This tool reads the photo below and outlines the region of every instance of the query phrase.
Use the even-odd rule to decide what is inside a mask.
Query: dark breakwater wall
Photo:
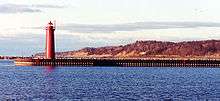
[[[103,58],[97,59],[96,58],[90,59],[67,59],[32,59],[28,58],[30,59],[17,59],[15,60],[15,64],[21,66],[81,66],[85,67],[100,66],[109,66],[128,67],[220,67],[220,60],[198,59],[157,59],[101,59]]]

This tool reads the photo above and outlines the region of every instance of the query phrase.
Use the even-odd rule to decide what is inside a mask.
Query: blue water
[[[48,67],[24,67],[14,66],[13,61],[0,61],[0,100],[31,101],[61,101],[90,100],[94,101],[111,100],[129,100],[168,101],[203,100],[201,101],[207,100],[220,101],[220,68],[161,68],[157,67],[151,68],[139,68],[135,67],[131,68],[113,67],[58,67],[54,68]]]

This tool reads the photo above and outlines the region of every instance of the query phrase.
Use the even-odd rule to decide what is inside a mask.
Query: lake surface
[[[14,66],[13,61],[6,61],[0,60],[0,100],[29,101],[61,101],[90,100],[94,101],[111,100],[129,100],[168,101],[203,100],[201,101],[207,100],[220,101],[220,68],[161,68],[157,67],[151,68],[145,68],[131,67],[127,68],[123,67],[57,67],[26,67]]]

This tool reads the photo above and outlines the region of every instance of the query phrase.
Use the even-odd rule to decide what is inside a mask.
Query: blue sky
[[[45,47],[45,32],[44,28],[48,21],[52,20],[56,20],[57,24],[56,37],[56,51],[77,50],[86,47],[97,47],[111,45],[122,45],[134,42],[137,40],[149,40],[172,41],[176,42],[181,41],[197,40],[220,39],[220,13],[218,13],[220,9],[220,0],[6,0],[0,0],[0,55],[10,55],[27,56],[35,53],[44,51]]]

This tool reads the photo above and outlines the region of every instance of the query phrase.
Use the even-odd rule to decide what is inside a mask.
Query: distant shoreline
[[[158,41],[137,41],[134,43],[129,44],[125,45],[113,46],[108,46],[95,48],[89,47],[74,51],[58,52],[56,52],[56,57],[81,57],[102,58],[199,58],[204,59],[202,58],[209,59],[220,59],[220,40],[205,40],[201,41],[190,41],[178,42]],[[44,53],[38,53],[33,56],[35,57],[42,58],[44,57]]]
[[[202,41],[190,41],[178,42],[158,41],[137,41],[134,43],[129,44],[125,45],[113,46],[108,46],[95,48],[91,48],[89,47],[74,51],[58,52],[56,52],[56,57],[61,58],[113,58],[156,58],[183,59],[220,59],[220,40],[204,40]],[[11,56],[0,56],[0,59],[8,59],[27,58],[33,58],[31,57]],[[37,53],[32,57],[37,58],[44,58],[44,53]]]

